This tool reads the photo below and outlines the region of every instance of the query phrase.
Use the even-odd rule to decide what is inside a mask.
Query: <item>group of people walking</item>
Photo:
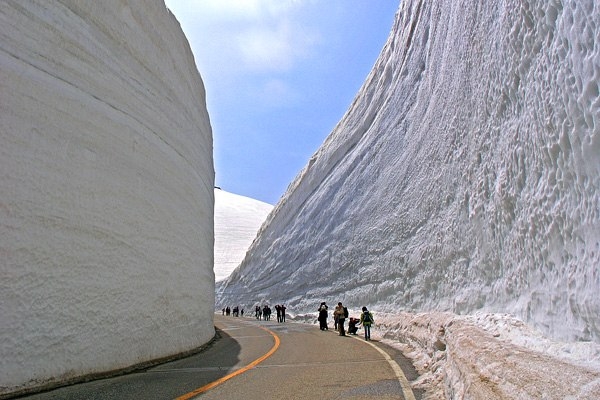
[[[270,306],[266,305],[262,307],[259,305],[255,305],[255,317],[259,320],[270,321],[272,310]],[[223,315],[228,316],[233,316],[235,317],[244,316],[244,309],[237,306],[232,308],[228,306],[222,309]],[[281,305],[277,304],[275,308],[277,316],[277,322],[285,322],[286,318],[286,309],[285,305],[281,304]]]
[[[227,307],[222,309],[223,316],[224,315],[229,316],[231,315],[235,317],[239,317],[241,312],[241,315],[243,318],[244,313],[244,309],[241,309],[241,311],[240,310],[239,306],[238,306],[231,308],[228,305]]]
[[[374,322],[373,316],[366,306],[363,305],[360,319],[350,317],[349,322],[348,333],[356,335],[358,330],[358,325],[362,325],[364,329],[365,340],[371,340],[370,329]],[[345,321],[349,316],[348,308],[344,306],[340,301],[333,311],[334,325],[334,329],[338,331],[340,336],[346,336],[346,332],[344,327]],[[327,320],[328,318],[328,307],[326,302],[322,302],[318,309],[319,314],[318,319],[320,326],[321,331],[328,330]]]
[[[256,304],[255,309],[255,315],[256,319],[261,320],[269,321],[271,316],[272,310],[268,305],[262,307]],[[285,305],[276,305],[275,307],[277,318],[277,322],[285,322],[285,312],[286,308]]]
[[[365,340],[371,340],[371,327],[374,323],[373,314],[363,305],[360,318],[349,317],[349,313],[347,307],[343,306],[342,302],[339,301],[333,312],[334,328],[338,332],[340,336],[346,336],[345,323],[346,319],[349,319],[348,328],[348,334],[356,335],[361,324],[364,330]],[[326,302],[322,302],[318,309],[319,314],[318,319],[321,331],[328,330],[328,307]],[[270,321],[272,310],[270,306],[266,305],[262,306],[256,304],[255,309],[255,317],[259,320]],[[244,310],[237,306],[232,308],[229,307],[223,308],[223,315],[244,316]],[[286,318],[286,306],[277,304],[275,308],[277,316],[277,322],[285,322]]]

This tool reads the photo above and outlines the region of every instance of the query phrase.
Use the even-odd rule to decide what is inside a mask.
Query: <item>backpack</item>
[[[348,318],[349,314],[347,307],[343,307],[344,314],[344,318]]]
[[[363,323],[372,323],[373,321],[372,316],[370,312],[365,312],[363,315]]]

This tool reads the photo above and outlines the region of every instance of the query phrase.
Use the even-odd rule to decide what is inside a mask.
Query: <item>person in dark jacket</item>
[[[356,325],[361,321],[357,318],[351,317],[349,319],[348,332],[349,334],[356,335],[358,330],[358,326]]]
[[[321,331],[328,330],[327,324],[328,312],[328,307],[325,302],[322,302],[318,309],[319,315],[318,314],[318,319],[320,326]]]

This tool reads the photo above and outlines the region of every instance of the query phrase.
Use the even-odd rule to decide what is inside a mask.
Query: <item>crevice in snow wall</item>
[[[320,301],[344,302],[353,307],[367,305],[383,311],[450,311],[464,315],[478,310],[511,313],[557,339],[600,341],[600,273],[600,106],[599,92],[600,68],[600,7],[593,1],[410,1],[402,1],[389,39],[350,108],[275,207],[240,267],[217,288],[217,306],[228,304],[284,303],[297,312],[315,311]]]
[[[186,39],[178,23],[162,1],[117,0],[97,1],[0,1],[0,321],[0,395],[55,385],[89,375],[100,374],[190,351],[209,341],[214,335],[213,319],[214,299],[213,246],[214,175],[211,126],[206,108],[204,87]]]

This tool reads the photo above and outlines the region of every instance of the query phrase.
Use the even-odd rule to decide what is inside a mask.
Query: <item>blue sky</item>
[[[276,204],[289,184],[305,165],[344,114],[373,66],[390,32],[400,0],[166,0],[166,5],[178,19],[189,41],[207,92],[207,105],[213,130],[216,185],[229,192]]]

